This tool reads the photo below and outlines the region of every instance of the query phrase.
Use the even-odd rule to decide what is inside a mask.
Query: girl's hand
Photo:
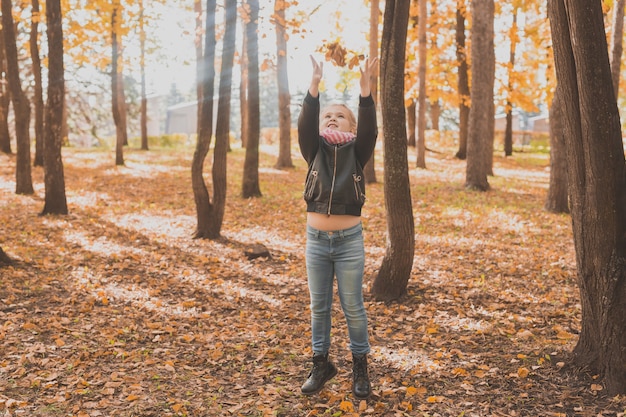
[[[309,92],[313,97],[317,97],[319,93],[319,85],[321,81],[323,74],[323,62],[318,63],[312,55],[310,57],[312,64],[313,69],[311,82]]]
[[[378,58],[373,58],[371,61],[368,57],[364,64],[364,66],[359,68],[361,76],[360,81],[360,87],[361,91],[360,95],[363,97],[367,97],[371,94],[370,77],[376,73],[378,61]]]

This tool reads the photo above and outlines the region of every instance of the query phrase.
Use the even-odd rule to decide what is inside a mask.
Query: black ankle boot
[[[328,359],[328,354],[315,354],[313,357],[313,367],[308,378],[302,386],[301,388],[301,392],[306,395],[311,395],[320,391],[323,387],[325,383],[337,374],[337,368]]]
[[[367,363],[367,354],[357,355],[353,354],[353,393],[356,397],[360,399],[364,399],[369,397],[371,393],[371,386],[370,381],[368,376]]]

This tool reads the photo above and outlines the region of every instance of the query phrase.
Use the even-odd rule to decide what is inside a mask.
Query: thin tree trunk
[[[202,106],[202,93],[203,85],[199,80],[203,79],[204,70],[202,66],[203,62],[203,43],[202,39],[203,27],[203,19],[202,0],[194,0],[195,26],[195,36],[194,40],[196,61],[196,75],[198,82],[196,87],[197,105],[197,120],[200,120],[202,113],[201,104]]]
[[[120,9],[119,0],[114,0],[111,21],[112,51],[111,87],[112,105],[112,113],[116,129],[116,159],[115,164],[118,166],[124,165],[123,147],[125,138],[122,129],[121,107],[118,84],[122,81],[119,80],[120,73],[118,69],[119,61],[119,36],[118,31],[121,11]]]
[[[227,189],[227,156],[229,144],[230,128],[231,98],[232,80],[236,42],[237,0],[225,0],[225,30],[222,50],[218,106],[216,126],[216,139],[212,171],[213,189],[213,200],[208,229],[208,237],[214,239],[220,236],[225,209]]]
[[[510,98],[514,87],[512,77],[512,73],[514,69],[516,54],[516,40],[517,22],[518,6],[515,4],[513,12],[513,22],[511,31],[515,33],[510,37],[511,41],[509,63],[510,64],[507,91],[508,95],[506,105],[506,122],[504,140],[504,152],[505,156],[511,156],[513,152],[513,131],[512,127],[513,117],[513,105]]]
[[[259,152],[260,130],[260,103],[259,80],[258,47],[258,24],[259,0],[247,0],[250,12],[250,19],[246,24],[245,32],[246,30],[247,43],[246,47],[248,60],[247,70],[248,80],[247,116],[248,124],[248,134],[244,164],[242,191],[243,198],[261,197],[261,193],[259,181]]]
[[[294,167],[291,156],[291,118],[290,105],[291,99],[289,89],[287,59],[287,36],[286,29],[285,10],[288,6],[286,0],[275,0],[275,22],[277,45],[277,71],[278,93],[279,133],[279,153],[275,167],[279,169]]]
[[[459,159],[465,160],[467,156],[467,143],[469,116],[470,109],[469,104],[470,95],[468,69],[466,49],[465,21],[466,11],[464,0],[457,1],[456,24],[456,50],[458,69],[458,84],[459,106],[459,148],[455,156]]]
[[[32,23],[30,37],[29,41],[31,58],[32,59],[34,84],[33,98],[35,117],[34,123],[35,133],[35,149],[34,166],[43,166],[44,123],[44,112],[43,89],[42,83],[41,60],[39,56],[39,48],[38,43],[39,41],[38,30],[40,18],[39,0],[32,0],[32,8],[31,17]]]
[[[414,227],[408,170],[406,123],[404,105],[404,77],[406,40],[410,0],[387,0],[385,6],[381,53],[381,108],[385,130],[384,153],[384,170],[385,202],[387,217],[388,238],[386,252],[372,286],[372,293],[376,299],[384,301],[397,300],[405,294],[413,263],[415,244]]]
[[[241,69],[240,84],[240,104],[241,124],[240,128],[241,140],[241,146],[245,149],[247,145],[248,139],[249,124],[248,119],[248,62],[247,31],[243,29],[242,40],[242,51],[240,69]]]
[[[490,188],[487,177],[490,173],[493,150],[494,86],[495,63],[494,40],[494,0],[472,0],[472,14],[473,24],[471,33],[472,45],[472,68],[471,107],[469,117],[466,174],[466,188],[482,191],[486,191]]]
[[[378,58],[379,53],[378,30],[380,10],[379,0],[370,0],[370,21],[369,44],[369,55],[370,59]],[[376,183],[377,181],[375,166],[375,152],[373,152],[371,157],[364,167],[364,175],[366,184]],[[374,70],[371,74],[370,82],[371,94],[376,104],[378,103],[378,70]]]
[[[7,61],[7,76],[15,118],[15,126],[17,150],[16,161],[16,194],[24,194],[28,195],[34,193],[31,173],[30,134],[29,130],[30,126],[30,105],[27,97],[22,89],[19,72],[18,57],[16,39],[12,14],[12,4],[11,0],[1,0],[3,34]]]
[[[141,140],[141,150],[149,150],[147,127],[147,108],[146,85],[145,62],[145,48],[146,36],[145,29],[144,2],[143,0],[139,0],[140,14],[140,59],[141,85],[141,114],[140,118]]]
[[[427,36],[427,27],[428,23],[427,8],[427,0],[418,0],[419,12],[418,37],[419,43],[418,49],[419,59],[418,73],[419,83],[417,122],[416,162],[416,168],[426,168],[425,156],[426,150],[425,136],[426,128],[426,109],[427,105],[426,94]]]
[[[211,238],[210,230],[211,206],[210,196],[203,177],[203,166],[210,147],[210,143],[213,131],[213,109],[214,95],[216,32],[215,24],[216,0],[207,0],[205,9],[206,17],[204,51],[202,62],[203,71],[202,76],[198,81],[202,86],[202,93],[201,114],[198,120],[198,134],[196,148],[193,156],[191,173],[192,177],[192,185],[197,215],[197,227],[193,238]]]
[[[67,214],[68,210],[65,189],[64,173],[62,160],[63,122],[64,94],[65,94],[64,79],[63,44],[62,17],[60,0],[47,0],[46,5],[48,49],[49,53],[48,76],[48,83],[44,145],[44,157],[45,202],[42,214]]]
[[[0,107],[0,151],[7,154],[12,154],[11,141],[11,137],[9,129],[9,123],[8,119],[10,103],[10,95],[8,87],[7,70],[4,42],[4,37],[2,29],[0,27]]]

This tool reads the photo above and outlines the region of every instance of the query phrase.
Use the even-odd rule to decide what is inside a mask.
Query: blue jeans
[[[350,350],[355,354],[362,354],[369,353],[370,347],[368,338],[367,317],[364,305],[362,289],[365,256],[362,225],[359,224],[348,229],[330,232],[321,231],[307,225],[306,262],[310,300],[312,336],[312,346],[314,354],[319,353],[323,354],[327,353],[330,347],[331,319],[331,310],[333,298],[333,280],[336,275],[340,302],[347,324],[350,341]]]

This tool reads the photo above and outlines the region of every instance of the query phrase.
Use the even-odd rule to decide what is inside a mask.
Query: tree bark
[[[9,123],[8,118],[10,103],[10,95],[8,87],[6,58],[5,54],[4,39],[2,28],[0,28],[0,49],[0,151],[7,154],[12,154],[11,141],[11,137],[9,129]]]
[[[124,165],[123,147],[125,138],[122,125],[122,109],[120,101],[119,88],[120,81],[119,60],[119,29],[121,18],[121,8],[119,0],[114,0],[111,18],[112,54],[111,85],[112,107],[112,113],[116,130],[116,159],[115,164],[118,166]]]
[[[380,10],[379,0],[370,0],[370,21],[369,44],[369,55],[370,59],[378,58],[379,53],[378,30]],[[375,151],[364,167],[364,175],[366,184],[371,184],[377,182],[375,167]],[[378,102],[378,70],[372,72],[370,80],[371,94],[376,104]]]
[[[227,156],[229,144],[231,104],[231,90],[234,59],[236,44],[237,0],[225,0],[225,30],[222,51],[217,118],[216,125],[216,141],[214,150],[212,171],[213,189],[213,203],[210,207],[207,238],[214,239],[220,238],[225,208],[227,189]]]
[[[578,341],[573,353],[573,363],[600,375],[604,380],[607,396],[626,393],[626,268],[626,193],[625,164],[619,113],[612,83],[601,2],[580,2],[576,0],[550,0],[547,4],[553,42],[557,84],[563,88],[565,139],[568,163],[568,183],[581,307],[581,329]]]
[[[548,211],[556,213],[569,213],[569,207],[567,181],[567,158],[565,145],[564,130],[562,89],[557,85],[549,115],[550,133],[550,179],[548,192],[544,207]]]
[[[288,6],[286,0],[275,0],[275,20],[277,55],[277,72],[278,94],[279,134],[279,153],[275,167],[276,169],[291,168],[294,166],[291,156],[291,116],[290,105],[291,99],[289,89],[287,59],[287,40],[285,10]]]
[[[146,35],[145,31],[144,2],[143,0],[139,0],[140,14],[139,20],[140,30],[140,54],[141,100],[140,119],[141,141],[141,150],[149,150],[147,127],[147,108],[146,85],[145,60],[145,49]]]
[[[469,117],[466,174],[466,188],[481,191],[485,191],[490,188],[487,178],[491,171],[491,165],[493,150],[494,93],[495,63],[494,40],[494,0],[472,0],[472,17],[473,21],[471,33],[472,47],[472,68],[471,107]]]
[[[203,165],[209,151],[213,128],[213,103],[214,99],[215,61],[216,33],[215,24],[216,0],[206,0],[206,17],[204,49],[202,64],[203,71],[202,76],[198,81],[202,87],[201,115],[198,121],[198,134],[196,148],[193,155],[191,172],[192,178],[192,185],[197,215],[197,227],[193,238],[211,238],[210,230],[211,206],[210,197],[203,176]]]
[[[468,127],[470,108],[469,104],[470,98],[468,67],[466,51],[465,18],[467,11],[463,0],[457,0],[456,25],[456,52],[458,68],[458,84],[459,106],[459,148],[455,156],[457,159],[465,160],[467,156],[467,145]]]
[[[410,0],[387,0],[385,6],[381,52],[381,105],[383,121],[385,128],[384,153],[384,180],[388,235],[387,248],[380,268],[374,280],[371,291],[376,299],[386,301],[397,300],[405,294],[413,263],[415,241],[408,164],[406,126],[404,106],[404,76],[406,40]]]
[[[259,152],[260,130],[260,103],[259,80],[258,45],[258,24],[259,4],[259,0],[247,0],[250,12],[250,18],[245,27],[247,42],[246,48],[248,61],[247,70],[248,81],[247,114],[247,132],[248,134],[244,164],[242,191],[243,198],[261,197],[261,192],[259,182]]]
[[[511,47],[510,45],[510,50],[509,65],[510,63],[507,90],[508,95],[506,105],[506,122],[504,140],[504,152],[505,156],[511,156],[513,152],[513,131],[512,127],[513,117],[513,104],[510,98],[514,88],[512,78],[512,73],[514,69],[516,54],[516,35],[510,37]],[[518,5],[514,5],[512,31],[517,31],[517,23]]]
[[[22,194],[29,195],[34,193],[32,182],[31,167],[30,130],[30,104],[22,88],[19,73],[18,57],[13,17],[12,16],[12,4],[11,0],[1,0],[3,34],[7,61],[7,76],[15,117],[15,126],[17,150],[16,161],[16,194]]]
[[[418,40],[419,44],[418,49],[419,61],[418,72],[419,84],[417,121],[416,163],[416,168],[426,168],[425,156],[426,148],[425,140],[426,124],[426,110],[427,105],[426,94],[427,36],[427,24],[428,20],[427,13],[427,0],[418,0],[419,13],[418,34]]]
[[[64,93],[65,95],[64,80],[62,15],[60,0],[47,0],[46,4],[47,32],[49,57],[48,70],[48,83],[45,127],[43,164],[44,168],[45,196],[45,202],[42,214],[67,214],[68,210],[65,189],[64,173],[62,159]]]
[[[248,140],[248,132],[249,128],[248,117],[248,65],[247,36],[245,28],[242,32],[242,48],[240,68],[241,72],[240,81],[240,110],[241,118],[240,125],[241,145],[245,150]]]
[[[40,19],[39,0],[32,0],[32,4],[31,19],[32,23],[29,44],[33,68],[32,68],[34,83],[33,99],[35,116],[34,124],[35,136],[35,149],[34,166],[43,166],[44,138],[44,107],[41,62],[39,54],[39,41],[38,30]]]

